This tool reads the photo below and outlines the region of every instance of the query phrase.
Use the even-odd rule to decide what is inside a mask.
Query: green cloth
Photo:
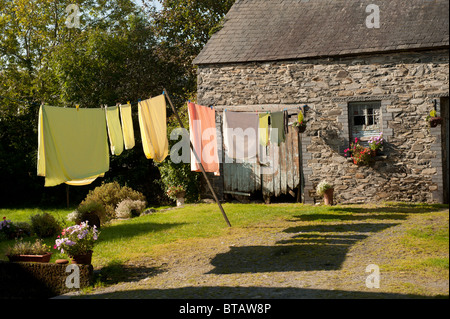
[[[265,146],[267,146],[269,142],[269,120],[270,114],[266,113],[264,114],[259,114],[259,129],[260,145]]]
[[[45,187],[54,186],[64,183],[72,185],[86,185],[109,170],[109,155],[105,114],[103,109],[87,109],[61,108],[49,106],[41,106],[39,113],[38,144],[38,176],[45,176]]]
[[[119,109],[118,105],[113,107],[106,107],[105,111],[106,113],[106,119],[110,144],[111,154],[114,155],[119,155],[123,152],[124,146],[124,140],[119,115]]]
[[[271,125],[272,129],[271,134],[271,141],[274,142],[276,141],[278,145],[279,145],[284,142],[285,142],[285,129],[284,112],[280,111],[282,112],[277,112],[271,113]]]

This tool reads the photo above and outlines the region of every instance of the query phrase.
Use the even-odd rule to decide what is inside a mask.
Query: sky
[[[161,4],[158,2],[160,1],[154,0],[152,1],[151,1],[156,7],[157,10],[161,9]],[[133,0],[136,4],[141,5],[142,5],[142,0]]]

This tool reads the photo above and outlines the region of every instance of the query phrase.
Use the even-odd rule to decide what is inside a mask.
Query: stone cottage
[[[299,179],[285,189],[295,197],[295,190],[303,203],[313,203],[318,200],[314,189],[321,180],[334,184],[336,203],[379,202],[383,201],[448,202],[448,165],[449,27],[449,0],[237,0],[223,21],[223,26],[210,40],[194,61],[198,68],[198,104],[214,105],[218,112],[217,123],[221,126],[221,110],[258,111],[293,110],[305,105],[306,131],[298,136],[298,147],[285,146],[286,151],[293,149],[292,161],[298,161]],[[382,132],[386,141],[381,154],[366,166],[356,165],[345,156],[345,150],[356,136],[366,143],[368,138]],[[257,182],[248,190],[247,175],[224,169],[221,177],[214,180],[220,195],[260,192],[265,186]],[[431,128],[426,118],[434,108],[443,120],[442,124]],[[291,164],[284,167],[288,172],[297,166]]]

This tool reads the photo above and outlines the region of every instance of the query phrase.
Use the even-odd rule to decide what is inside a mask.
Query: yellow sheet
[[[109,170],[109,156],[105,115],[103,109],[87,109],[61,108],[49,106],[41,106],[39,113],[38,142],[38,157],[37,170],[38,176],[45,176],[45,187],[54,186],[64,183],[81,186],[89,184],[99,176],[103,176],[105,172]]]
[[[138,105],[138,112],[141,136],[144,152],[148,159],[153,159],[157,162],[162,162],[169,155],[168,146],[166,115],[166,103],[164,95],[160,95],[160,96],[140,102]]]
[[[117,105],[113,107],[106,107],[105,111],[106,113],[106,119],[110,144],[111,154],[114,155],[120,155],[123,151],[124,144],[123,139],[122,128],[120,123],[119,114],[119,109]]]
[[[125,105],[121,105],[120,108],[121,119],[123,138],[126,151],[131,149],[135,146],[134,131],[132,117],[132,111],[131,104],[127,104]]]
[[[269,142],[269,120],[270,114],[266,113],[267,114],[259,114],[259,131],[260,141],[260,145],[265,146],[267,146]]]

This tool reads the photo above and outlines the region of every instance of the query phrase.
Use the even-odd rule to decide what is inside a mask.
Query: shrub
[[[81,206],[86,205],[90,202],[96,202],[101,204],[105,210],[105,222],[115,218],[115,209],[119,203],[128,198],[134,200],[146,201],[145,196],[141,193],[130,188],[126,186],[121,187],[116,181],[111,183],[104,183],[100,186],[90,191],[86,197],[80,205]]]
[[[189,202],[196,202],[199,198],[199,188],[200,174],[196,172],[192,172],[191,169],[190,164],[182,164],[184,163],[176,164],[173,163],[169,160],[157,164],[160,172],[161,178],[161,183],[166,195],[169,190],[171,186],[175,185],[180,186],[186,190],[186,200]]]
[[[91,226],[95,225],[98,227],[106,221],[106,211],[104,206],[100,202],[92,200],[88,200],[80,204],[77,209],[78,213],[78,217],[76,221],[77,224],[84,221],[88,221]]]
[[[116,215],[116,218],[130,218],[134,216],[135,215],[140,215],[141,212],[145,209],[146,205],[145,201],[137,200],[126,199],[121,202],[118,205],[115,211]]]
[[[32,232],[36,234],[40,238],[52,237],[56,235],[60,232],[62,227],[55,217],[48,213],[41,214],[37,214],[30,217],[31,221],[31,228]]]

